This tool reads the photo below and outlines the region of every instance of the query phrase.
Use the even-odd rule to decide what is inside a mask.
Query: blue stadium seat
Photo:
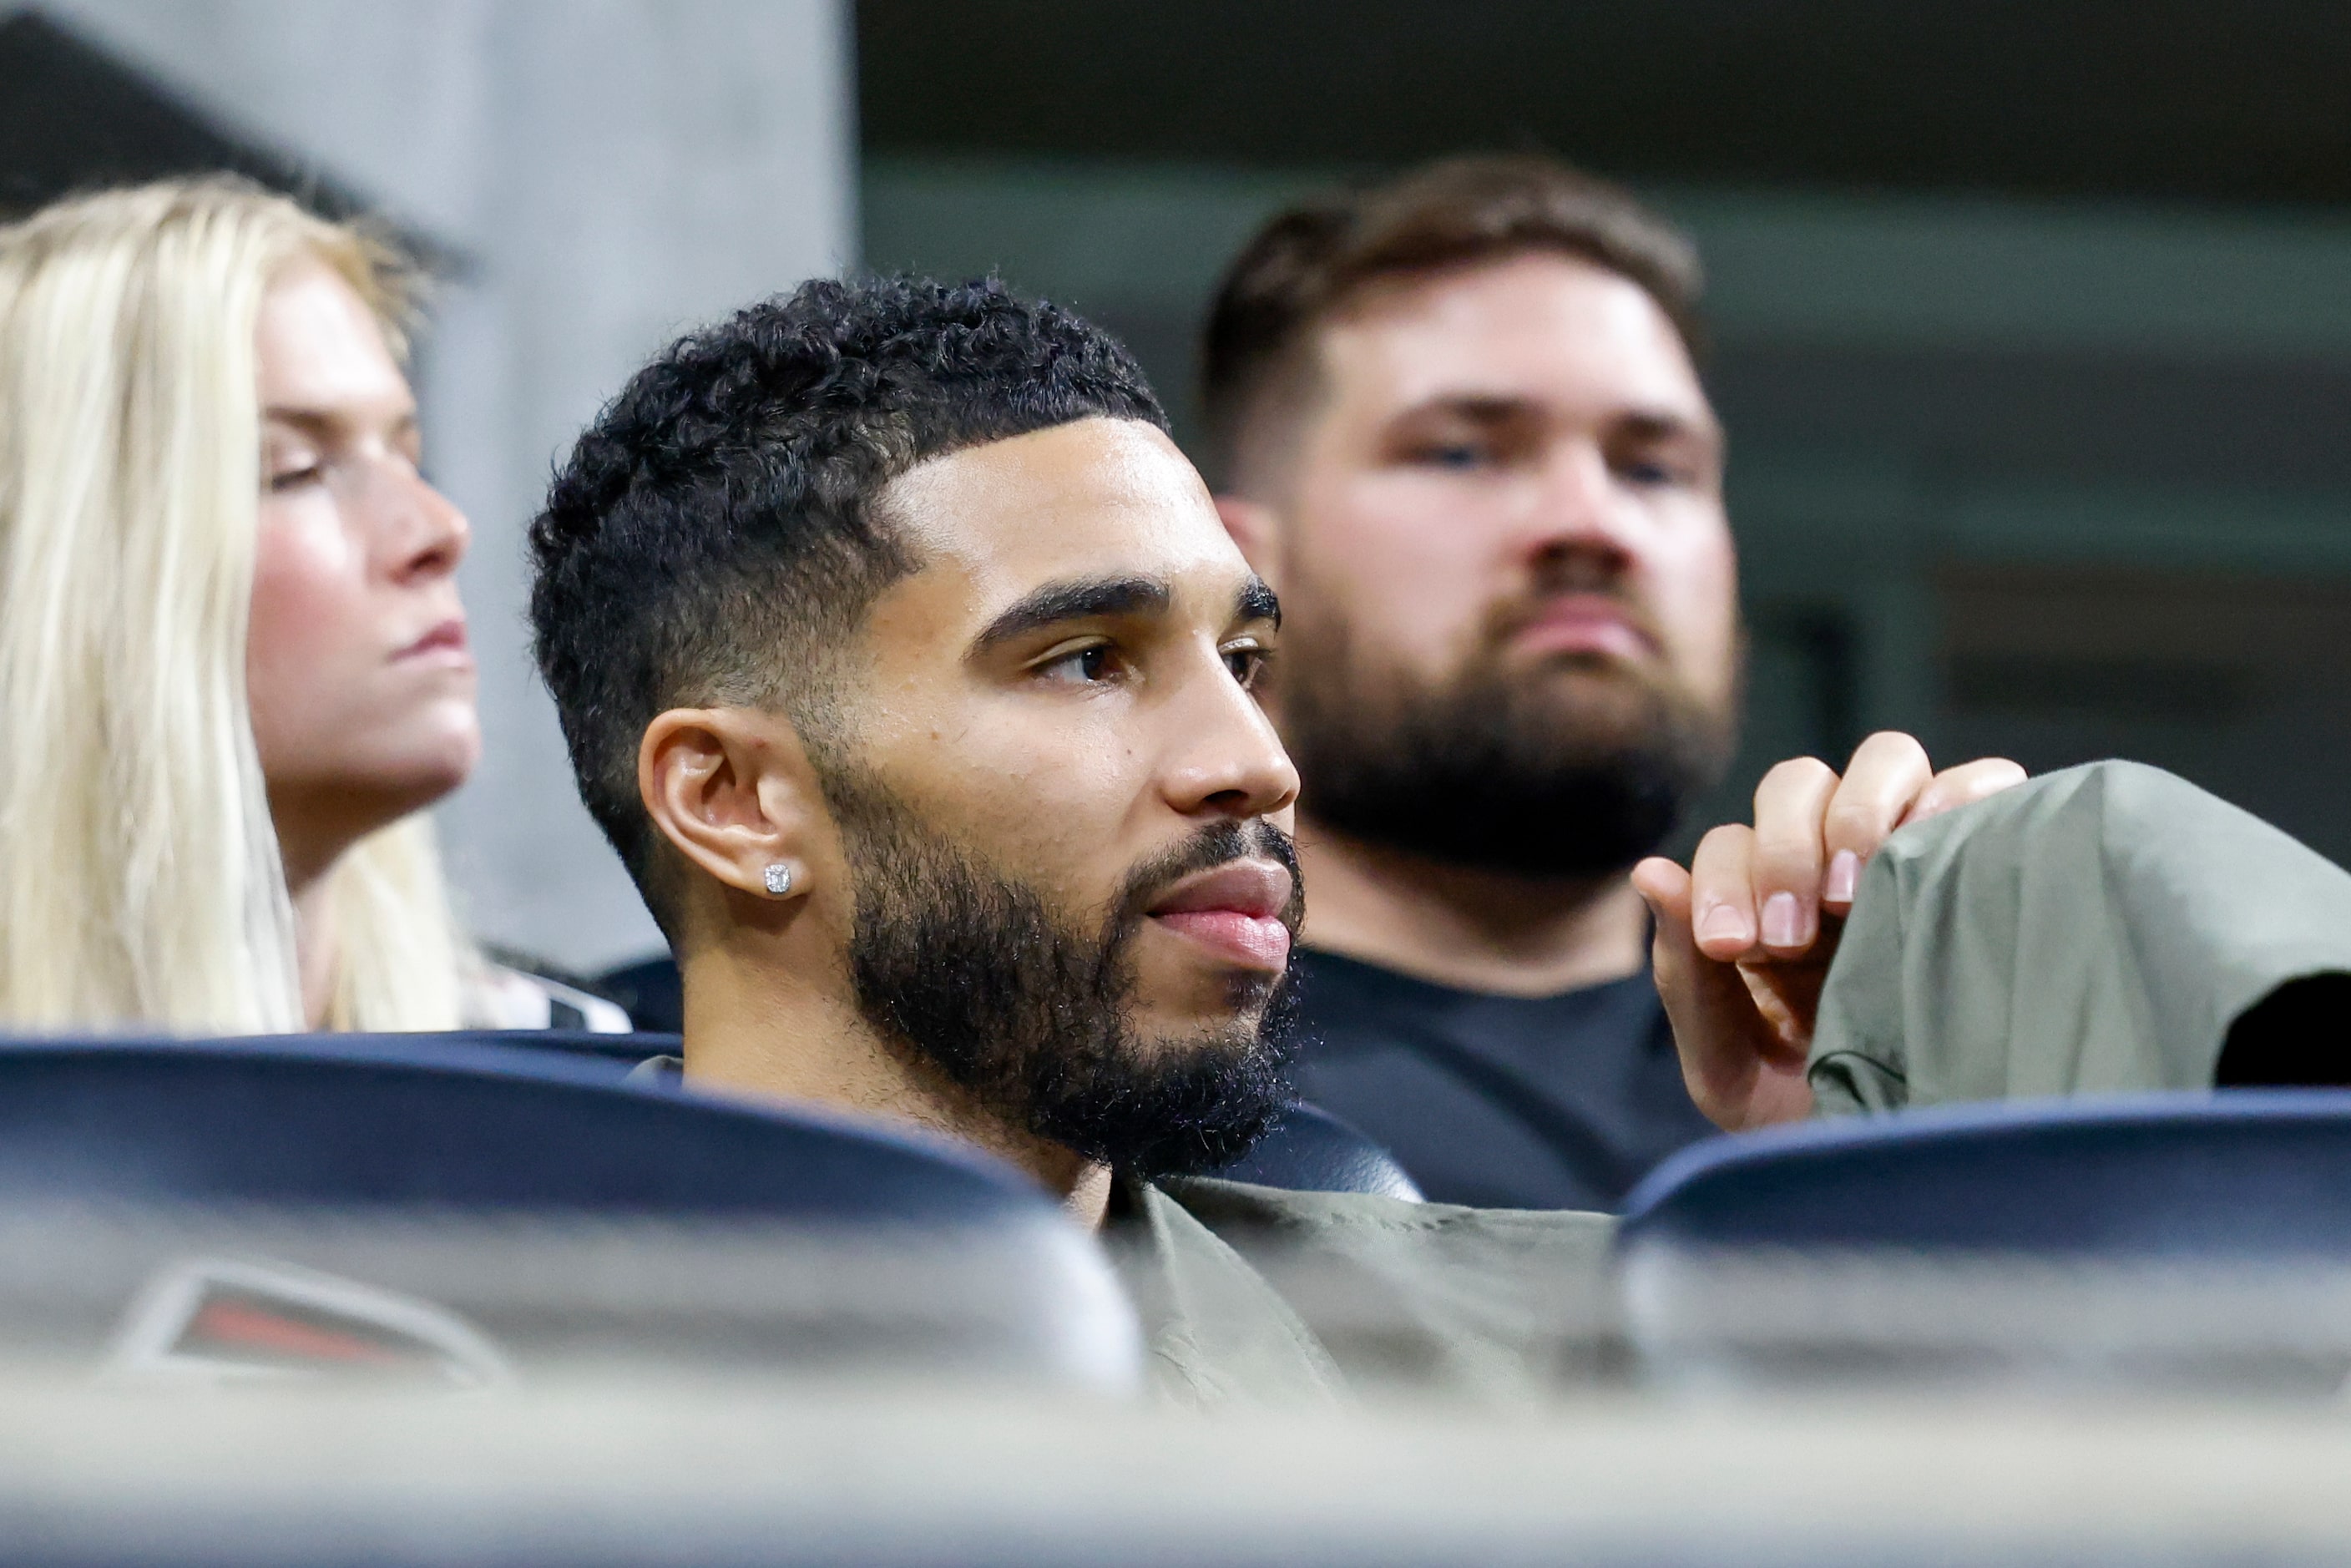
[[[1808,1248],[1890,1247],[2073,1255],[2312,1255],[2351,1260],[2351,1091],[2250,1090],[1959,1106],[1817,1123],[1706,1141],[1668,1158],[1629,1197],[1621,1233],[1625,1244]]]
[[[1423,1196],[1415,1182],[1384,1147],[1339,1117],[1311,1104],[1300,1103],[1246,1156],[1207,1175],[1290,1190],[1367,1193],[1419,1202]],[[662,1033],[611,1034],[580,1031],[538,1030],[451,1035],[449,1039],[561,1052],[610,1066],[618,1077],[651,1058],[679,1054],[680,1036]],[[668,968],[666,959],[635,967],[641,970]]]
[[[342,1036],[346,1039],[376,1038],[390,1042],[443,1042],[548,1052],[609,1069],[600,1075],[609,1081],[622,1078],[651,1058],[678,1056],[682,1051],[682,1037],[674,1032],[643,1031],[622,1033],[550,1029],[538,1030],[452,1031],[444,1034],[413,1034],[375,1037]]]
[[[675,962],[665,953],[605,971],[589,982],[594,990],[622,1007],[640,1030],[675,1032],[683,1028],[683,1001],[681,977]]]
[[[810,1111],[764,1108],[676,1092],[616,1087],[604,1065],[440,1036],[346,1035],[215,1040],[92,1040],[0,1044],[0,1202],[57,1190],[187,1201],[450,1205],[808,1218],[986,1221],[1053,1211],[1050,1202],[1014,1175],[959,1148]]]
[[[1226,1179],[1299,1191],[1357,1192],[1422,1202],[1423,1195],[1411,1176],[1384,1147],[1343,1119],[1308,1103],[1293,1103],[1280,1124],[1242,1158],[1207,1174]],[[470,1031],[439,1038],[455,1041],[558,1052],[601,1068],[613,1079],[624,1078],[650,1059],[677,1056],[683,1048],[679,1035],[664,1033],[621,1034],[563,1030]]]
[[[1209,1174],[1221,1178],[1291,1190],[1365,1193],[1417,1202],[1424,1197],[1416,1183],[1385,1148],[1343,1120],[1310,1103],[1292,1104],[1280,1124],[1242,1158]]]
[[[1101,1385],[1132,1376],[1133,1316],[1101,1252],[1049,1197],[1009,1168],[956,1146],[847,1118],[614,1082],[622,1063],[428,1035],[0,1041],[0,1227],[49,1224],[50,1231],[0,1245],[0,1352],[15,1331],[77,1313],[112,1321],[128,1298],[192,1268],[236,1299],[212,1315],[295,1347],[379,1333],[363,1311],[322,1340],[307,1301],[356,1300],[369,1291],[418,1293],[502,1340],[558,1347],[549,1354],[719,1354],[731,1362],[846,1364],[874,1354],[913,1369],[943,1363]],[[257,1319],[245,1274],[202,1260],[266,1254],[286,1280]],[[87,1285],[51,1261],[89,1252]],[[72,1216],[134,1217],[88,1225]],[[304,1294],[321,1270],[336,1279]]]
[[[1815,1124],[1709,1141],[1671,1158],[1632,1195],[1619,1237],[1626,1328],[1647,1369],[1668,1382],[1700,1385],[1873,1382],[2238,1390],[2335,1398],[2351,1371],[2351,1092],[2245,1090],[1960,1106]]]

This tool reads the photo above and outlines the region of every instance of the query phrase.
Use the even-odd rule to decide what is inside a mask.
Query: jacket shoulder
[[[1585,1212],[1485,1209],[1360,1194],[1288,1191],[1211,1178],[1182,1178],[1160,1184],[1170,1197],[1259,1270],[1330,1348],[1352,1379],[1421,1386],[1508,1402],[1543,1398],[1564,1384],[1585,1383],[1617,1357],[1613,1216]]]
[[[1299,1231],[1356,1229],[1409,1234],[1485,1235],[1523,1245],[1611,1243],[1614,1233],[1614,1216],[1590,1211],[1487,1208],[1407,1199],[1375,1194],[1297,1191],[1214,1177],[1182,1177],[1164,1179],[1157,1185],[1206,1223],[1255,1224],[1271,1229]]]

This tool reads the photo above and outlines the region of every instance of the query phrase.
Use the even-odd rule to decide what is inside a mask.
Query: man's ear
[[[686,862],[730,890],[765,899],[777,896],[770,869],[784,866],[803,887],[808,883],[813,841],[828,819],[813,768],[793,727],[779,715],[747,707],[667,710],[652,720],[641,739],[637,770],[641,800],[658,831]]]
[[[1228,532],[1254,570],[1279,592],[1280,585],[1274,579],[1279,559],[1280,519],[1276,510],[1266,503],[1227,493],[1217,494],[1213,500]]]

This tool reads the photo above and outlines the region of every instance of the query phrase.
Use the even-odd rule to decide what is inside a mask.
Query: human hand
[[[1702,1112],[1725,1130],[1738,1130],[1802,1119],[1813,1109],[1805,1071],[1821,991],[1865,863],[1894,831],[2022,783],[2026,773],[2012,761],[1986,758],[1936,773],[1920,742],[1907,734],[1880,731],[1860,744],[1843,776],[1813,758],[1782,762],[1765,775],[1755,794],[1755,824],[1717,826],[1701,840],[1688,870],[1658,856],[1639,862],[1631,879],[1654,915],[1654,976],[1676,1034],[1687,1086]]]

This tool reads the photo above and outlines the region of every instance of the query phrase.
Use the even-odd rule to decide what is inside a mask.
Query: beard
[[[1561,655],[1513,670],[1504,667],[1499,652],[1511,625],[1503,622],[1480,642],[1480,650],[1441,683],[1419,683],[1402,671],[1369,669],[1344,620],[1324,615],[1320,636],[1287,638],[1280,677],[1283,737],[1305,783],[1301,808],[1319,823],[1360,841],[1460,868],[1545,879],[1591,879],[1621,872],[1669,839],[1695,799],[1714,786],[1727,767],[1735,738],[1730,703],[1709,704],[1675,677],[1597,654]]]
[[[1090,930],[1059,916],[1036,888],[986,866],[932,828],[875,780],[836,771],[824,789],[843,831],[857,887],[849,959],[858,1005],[869,1024],[907,1061],[1001,1124],[1144,1179],[1214,1169],[1241,1156],[1270,1128],[1295,1097],[1287,1077],[1291,988],[1273,977],[1235,978],[1229,1024],[1180,1039],[1142,1040],[1132,1029],[1137,978],[1134,947],[1151,900],[1176,878],[1254,854],[1298,870],[1289,836],[1265,823],[1216,825],[1132,872],[1099,926]],[[1282,918],[1295,934],[1303,904],[1295,894]]]

